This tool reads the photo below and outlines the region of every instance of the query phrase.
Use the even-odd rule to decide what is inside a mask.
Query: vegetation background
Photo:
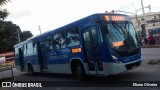
[[[10,14],[8,10],[7,12],[7,9],[1,9],[1,5],[2,6],[8,3],[12,3],[11,0],[0,0],[0,53],[11,51],[15,50],[14,49],[13,46],[18,43],[19,43],[18,37],[18,33],[19,33],[21,42],[33,36],[33,34],[28,30],[29,31],[24,31],[22,32],[19,26],[13,23],[11,22],[13,21],[5,21],[5,20],[9,15]]]

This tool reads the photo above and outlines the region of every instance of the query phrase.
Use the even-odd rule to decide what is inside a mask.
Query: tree
[[[0,28],[0,53],[3,52],[9,51],[13,51],[14,50],[13,47],[15,44],[19,43],[18,40],[18,32],[19,32],[21,40],[22,41],[23,41],[33,36],[31,32],[29,31],[24,31],[22,32],[20,28],[20,27],[15,24],[14,24],[10,21],[3,21],[3,25],[2,26],[4,27]]]
[[[21,35],[21,40],[24,41],[29,38],[33,36],[33,34],[29,31],[23,31]]]
[[[0,20],[2,20],[6,19],[6,18],[9,14],[10,13],[6,10],[8,9],[2,9],[4,10],[0,10]]]
[[[31,32],[29,31],[24,31],[22,32],[19,26],[15,24],[14,24],[10,21],[4,21],[7,17],[9,14],[9,12],[5,9],[0,9],[0,53],[8,51],[12,51],[14,50],[13,47],[15,44],[19,43],[18,40],[18,31],[21,39],[21,41],[23,41],[33,36]],[[9,2],[11,0],[0,0],[0,6],[2,6]]]
[[[0,0],[0,6],[4,5],[9,2],[11,1],[9,0]]]
[[[9,11],[8,13],[7,9],[0,9],[0,19],[3,20],[9,15]],[[11,1],[9,0],[0,0],[0,6],[2,6],[8,3],[9,2]]]
[[[16,39],[17,38],[16,29],[17,29],[16,25],[11,22],[7,21],[9,22],[3,21],[2,26],[2,28],[0,30],[0,37],[1,35],[0,40],[0,52],[3,52],[13,50],[13,48],[12,48],[14,44],[18,43]]]

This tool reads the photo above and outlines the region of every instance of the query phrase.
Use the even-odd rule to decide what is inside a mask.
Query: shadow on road
[[[78,81],[78,80],[75,76],[68,74],[60,74],[44,73],[36,73],[36,75],[34,76],[30,76],[29,73],[24,73],[24,74],[17,76],[16,77],[15,81]],[[130,72],[125,72],[120,74],[105,76],[106,77],[102,76],[87,76],[87,80],[85,81],[89,81],[93,82],[96,81],[94,82],[101,81],[105,82],[112,81],[127,81],[125,80],[129,81],[133,81],[128,79],[131,78],[135,78],[136,74],[139,74],[139,72],[135,73],[137,72],[132,71]]]

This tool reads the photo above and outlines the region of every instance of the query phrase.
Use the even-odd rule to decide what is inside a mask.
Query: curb
[[[160,48],[160,45],[144,45],[146,46],[141,46],[141,48]]]

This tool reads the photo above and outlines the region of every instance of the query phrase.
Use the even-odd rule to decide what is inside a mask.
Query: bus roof
[[[66,29],[68,29],[75,26],[83,23],[86,22],[98,19],[101,19],[101,16],[108,15],[119,15],[128,16],[124,14],[109,13],[96,13],[98,14],[93,14],[78,20],[71,23],[63,26],[59,28],[52,30],[50,30],[44,33],[40,34],[36,36],[34,36],[30,38],[25,41],[22,42],[15,45],[14,44],[14,48],[17,47],[18,47],[31,41],[34,39],[41,37],[44,37],[51,33]]]

